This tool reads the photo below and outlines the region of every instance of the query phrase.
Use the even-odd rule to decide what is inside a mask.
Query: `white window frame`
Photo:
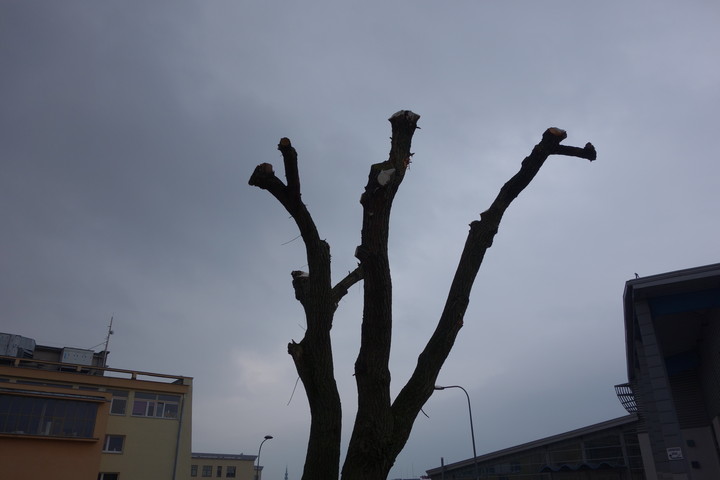
[[[154,393],[136,392],[132,407],[131,416],[140,417],[174,419],[178,419],[180,414],[180,408],[181,396],[177,395],[164,394]],[[137,410],[142,410],[142,413],[136,413]]]
[[[129,391],[111,390],[106,390],[112,394],[110,410],[110,415],[126,416],[127,410],[129,403]],[[121,408],[122,412],[114,412],[115,406],[122,404],[119,402],[124,402]]]
[[[125,435],[117,435],[107,434],[103,442],[103,447],[102,449],[103,453],[119,454],[123,453],[124,449]],[[120,450],[110,450],[110,444],[112,440],[117,440],[120,440]]]

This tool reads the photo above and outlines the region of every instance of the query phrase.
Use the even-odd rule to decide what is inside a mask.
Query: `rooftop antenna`
[[[103,353],[103,367],[107,367],[107,360],[108,348],[110,337],[114,332],[112,331],[113,316],[111,316],[110,323],[108,327],[108,332],[106,338],[105,345]]]

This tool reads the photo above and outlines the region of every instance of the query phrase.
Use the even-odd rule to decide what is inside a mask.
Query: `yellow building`
[[[190,473],[188,480],[196,478],[219,478],[241,480],[255,480],[255,471],[254,462],[257,456],[240,454],[192,453]]]
[[[111,480],[177,480],[190,478],[192,378],[118,369],[104,367],[106,354],[79,349],[38,346],[31,339],[0,333],[0,479]]]

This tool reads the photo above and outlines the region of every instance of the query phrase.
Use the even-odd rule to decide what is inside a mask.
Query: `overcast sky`
[[[388,159],[390,126],[386,118],[403,108],[422,115],[413,143],[414,160],[394,204],[390,249],[394,286],[393,393],[400,391],[437,320],[468,229],[549,126],[568,130],[567,145],[595,144],[598,162],[553,156],[508,211],[476,281],[464,326],[438,382],[465,386],[472,399],[478,454],[485,453],[624,415],[612,385],[626,382],[622,301],[624,282],[631,278],[718,262],[720,53],[720,7],[716,1],[495,2],[478,0],[445,2],[56,1],[3,0],[0,13],[0,331],[34,338],[39,344],[101,349],[111,316],[115,316],[109,366],[194,377],[193,451],[255,454],[264,435],[274,435],[261,452],[265,480],[300,479],[310,416],[301,384],[290,400],[297,376],[286,343],[303,338],[304,316],[292,292],[290,271],[305,267],[304,251],[292,219],[268,193],[246,184],[256,164],[270,162],[284,179],[277,141],[287,135],[298,150],[303,198],[332,249],[335,281],[355,267],[361,222],[360,198],[371,164]],[[430,398],[389,478],[419,476],[430,468],[472,457],[466,401],[460,390],[445,390]],[[355,408],[353,369],[360,331],[362,286],[357,284],[342,302],[333,327],[337,377],[343,400],[345,444],[349,438]]]

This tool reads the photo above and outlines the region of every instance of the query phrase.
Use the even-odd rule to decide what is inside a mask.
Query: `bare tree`
[[[472,286],[487,249],[491,246],[505,210],[532,180],[549,155],[563,155],[595,160],[596,152],[590,142],[583,148],[560,145],[567,132],[557,128],[549,128],[544,132],[541,140],[523,161],[520,170],[502,188],[490,207],[480,215],[480,220],[473,221],[437,327],[419,357],[413,374],[394,400],[390,397],[390,375],[388,366],[391,346],[392,290],[388,252],[388,239],[391,205],[405,175],[411,156],[411,142],[420,116],[406,109],[390,116],[392,131],[390,155],[387,161],[371,165],[367,184],[361,198],[363,217],[360,246],[355,250],[359,266],[333,287],[331,276],[330,247],[319,235],[315,223],[301,199],[297,154],[288,138],[282,138],[278,146],[283,158],[287,185],[275,175],[272,165],[265,163],[257,166],[248,183],[269,191],[285,208],[295,220],[305,245],[309,272],[292,271],[292,281],[296,298],[304,308],[308,328],[300,343],[292,342],[287,347],[306,391],[311,413],[311,427],[303,475],[303,480],[336,480],[339,472],[341,432],[341,404],[334,375],[330,332],[337,304],[355,283],[363,280],[364,300],[360,350],[355,365],[358,400],[358,409],[342,472],[343,480],[384,480],[407,441],[416,417],[433,392],[435,382],[462,325]]]

